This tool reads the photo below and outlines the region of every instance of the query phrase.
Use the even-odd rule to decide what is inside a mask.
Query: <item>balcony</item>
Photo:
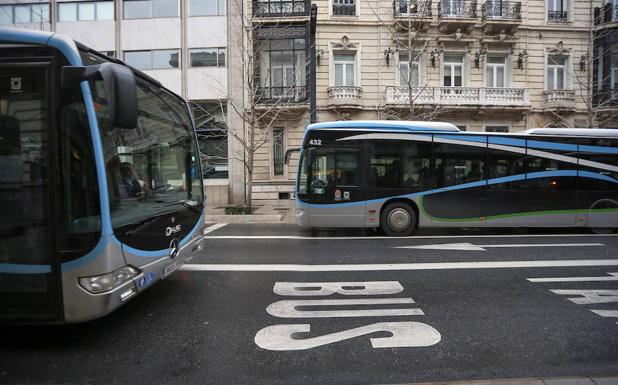
[[[288,107],[291,105],[303,105],[308,101],[309,91],[309,86],[291,86],[287,87],[275,86],[269,87],[257,87],[255,95],[255,102],[259,105],[270,107],[271,106],[284,106]]]
[[[438,17],[441,30],[447,32],[459,29],[471,29],[477,22],[477,0],[440,0],[438,3]]]
[[[443,105],[455,109],[460,109],[486,107],[500,107],[500,109],[517,110],[517,111],[530,109],[530,103],[527,89],[523,88],[498,88],[476,87],[413,87],[410,92],[409,87],[386,86],[386,105],[390,107],[399,108],[408,108],[410,101],[410,94],[415,105],[420,107],[427,106]]]
[[[305,17],[310,15],[310,0],[253,0],[252,3],[253,16],[260,18],[271,18],[294,17]]]
[[[576,106],[575,105],[575,90],[555,89],[557,90],[550,90],[544,91],[544,110],[563,110],[574,111]]]
[[[614,7],[613,3],[608,3],[601,7],[596,7],[594,10],[594,24],[595,26],[618,22],[618,7]]]
[[[568,22],[568,12],[566,11],[548,11],[548,22],[555,23],[564,23]]]
[[[522,19],[521,12],[522,6],[521,2],[507,1],[501,1],[486,1],[481,7],[481,18],[483,26],[487,32],[513,29],[520,25]]]
[[[396,20],[398,18],[411,19],[415,19],[419,20],[424,18],[431,19],[432,15],[432,2],[429,0],[421,1],[423,0],[393,0],[393,16]]]
[[[329,100],[328,104],[330,108],[351,109],[359,109],[362,107],[362,103],[361,94],[362,90],[360,87],[352,86],[335,86],[328,88],[328,94]]]

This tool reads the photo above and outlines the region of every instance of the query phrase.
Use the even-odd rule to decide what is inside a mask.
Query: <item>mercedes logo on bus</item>
[[[170,255],[169,255],[171,259],[175,259],[178,255],[180,250],[178,241],[175,237],[170,243],[169,247],[170,249]]]

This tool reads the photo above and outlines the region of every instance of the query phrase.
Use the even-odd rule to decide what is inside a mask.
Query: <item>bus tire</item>
[[[414,233],[416,229],[417,219],[416,213],[409,204],[402,202],[394,202],[387,205],[382,211],[380,218],[381,227],[384,233],[388,236],[408,236]]]

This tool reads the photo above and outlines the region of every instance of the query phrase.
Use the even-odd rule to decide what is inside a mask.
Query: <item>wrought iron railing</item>
[[[393,16],[396,17],[406,16],[419,17],[431,17],[432,13],[431,8],[432,8],[432,4],[431,0],[393,0]]]
[[[354,4],[335,4],[333,3],[332,15],[335,16],[355,16],[356,14],[356,5]]]
[[[280,86],[272,86],[270,87],[257,87],[255,95],[255,100],[258,104],[299,103],[303,103],[308,100],[309,92],[308,86],[290,86],[286,87]]]
[[[566,11],[548,11],[548,21],[553,22],[567,22],[568,20],[568,12]]]
[[[252,0],[253,16],[258,17],[285,17],[304,16],[308,16],[310,12],[310,0]]]
[[[441,0],[438,4],[438,18],[447,17],[453,17],[476,18],[477,16],[477,0]]]
[[[616,7],[611,3],[607,3],[602,7],[598,7],[594,9],[594,25],[604,24],[605,23],[618,22],[618,7]]]
[[[505,1],[499,1],[491,0],[486,2],[481,6],[482,16],[482,21],[494,19],[507,20],[521,20],[521,2]]]
[[[400,106],[408,105],[411,97],[414,104],[433,104],[456,105],[487,105],[530,106],[528,90],[524,88],[500,88],[478,87],[413,87],[411,89],[405,86],[400,87],[392,86],[386,86],[386,104],[393,106],[402,105]]]

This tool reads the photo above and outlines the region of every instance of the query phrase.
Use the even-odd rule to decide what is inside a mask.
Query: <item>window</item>
[[[484,172],[486,153],[486,149],[477,147],[456,145],[440,143],[434,143],[434,152],[436,188],[445,187],[484,180]]]
[[[100,2],[59,3],[58,4],[58,22],[93,20],[114,20],[114,5],[113,1],[102,1]]]
[[[507,126],[486,126],[485,129],[486,132],[493,132],[508,133],[509,131],[509,127]]]
[[[490,148],[487,151],[487,169],[487,179],[493,179],[517,175],[521,175],[525,173],[525,155],[519,153],[500,150]],[[504,182],[502,183],[487,184],[489,189],[498,190],[510,190],[517,187],[511,182]]]
[[[152,51],[124,51],[124,59],[127,64],[137,69],[142,70],[167,69],[179,67],[179,50],[154,50]]]
[[[548,55],[547,76],[547,90],[560,90],[566,88],[566,56]]]
[[[612,46],[610,53],[610,73],[611,81],[610,88],[613,90],[618,90],[618,53],[617,46]],[[599,60],[599,64],[603,62],[603,60]]]
[[[335,79],[334,86],[355,86],[355,66],[356,54],[344,54],[340,53],[338,54],[333,54],[334,77]]]
[[[190,16],[206,16],[225,15],[225,0],[190,0]]]
[[[399,52],[399,63],[398,67],[399,77],[399,84],[402,86],[409,86],[416,87],[420,85],[419,62],[417,61],[413,61],[411,71],[410,68],[410,63],[409,56],[408,52]]]
[[[114,55],[116,55],[115,51],[101,51],[101,53],[111,58],[115,58],[116,56]]]
[[[461,87],[463,84],[463,55],[444,55],[444,72],[443,85],[449,87]]]
[[[272,133],[273,141],[273,176],[282,176],[284,173],[284,129],[279,127],[277,128],[273,128]]]
[[[314,194],[333,196],[334,189],[337,187],[349,187],[358,186],[359,174],[359,153],[357,149],[335,148],[322,147],[317,149],[313,160],[312,173],[312,180],[310,184],[310,192]]]
[[[149,18],[172,17],[178,17],[178,0],[124,0],[124,19]]]
[[[306,56],[305,39],[271,39],[258,42],[260,46],[259,79],[259,86],[258,97],[265,100],[280,99],[306,100],[307,96],[306,87]]]
[[[49,4],[21,4],[17,5],[0,5],[0,25],[5,24],[36,23],[47,22],[50,22]]]
[[[568,11],[569,5],[568,0],[548,0],[548,21],[555,22],[568,22]]]
[[[201,101],[193,101],[192,105],[195,122],[198,141],[203,168],[203,177],[207,179],[213,179],[228,178],[228,139],[226,119],[227,107],[226,101],[210,100],[203,100]]]
[[[506,57],[502,56],[488,56],[486,66],[486,83],[487,87],[497,88],[506,86]]]
[[[356,16],[356,0],[332,0],[333,7],[332,12],[333,16]]]
[[[225,67],[225,60],[226,48],[198,48],[190,50],[190,67]]]

